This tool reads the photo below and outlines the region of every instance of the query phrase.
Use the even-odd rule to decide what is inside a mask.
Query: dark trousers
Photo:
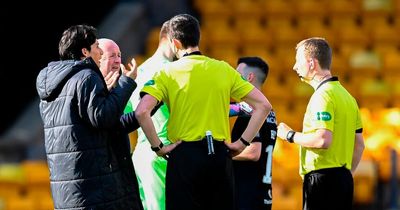
[[[344,167],[340,167],[338,168],[321,169],[319,170],[313,171],[305,175],[303,185],[303,210],[352,210],[353,193],[354,186],[353,179],[352,175],[350,171]]]
[[[195,142],[183,142],[173,150],[169,157],[166,176],[166,210],[232,210],[235,208],[234,203],[234,183],[232,165],[232,159],[226,146],[223,142],[214,141],[215,155],[208,155],[207,144],[205,140]]]

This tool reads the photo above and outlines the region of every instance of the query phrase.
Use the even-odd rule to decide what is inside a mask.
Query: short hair
[[[83,57],[82,50],[84,48],[91,50],[91,45],[95,43],[97,39],[97,35],[96,34],[97,30],[92,26],[86,25],[74,25],[65,30],[63,33],[59,43],[59,54],[61,60],[67,60],[71,59],[75,60],[79,60]]]
[[[243,63],[247,65],[247,66],[254,67],[258,68],[260,71],[258,74],[256,71],[256,74],[257,78],[260,83],[264,83],[268,75],[269,71],[269,67],[267,63],[262,59],[259,57],[240,57],[237,62],[238,66],[241,63]]]
[[[170,19],[169,30],[169,35],[171,38],[179,40],[182,44],[185,49],[189,47],[195,47],[199,45],[200,37],[200,26],[198,20],[194,17],[188,14],[182,14],[174,16]]]
[[[168,20],[164,22],[160,30],[159,37],[160,42],[162,40],[160,39],[166,38],[168,35],[169,31],[169,27],[170,21]]]
[[[330,69],[332,58],[332,50],[328,43],[324,38],[317,37],[314,37],[303,40],[297,44],[296,49],[296,50],[302,46],[304,46],[304,51],[306,56],[308,57],[317,59],[322,69]]]

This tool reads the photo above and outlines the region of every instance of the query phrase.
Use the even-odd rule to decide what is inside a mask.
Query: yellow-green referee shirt
[[[332,131],[333,135],[332,143],[328,149],[319,149],[300,147],[300,174],[302,177],[306,174],[312,171],[325,168],[341,167],[344,166],[350,170],[351,169],[356,130],[361,129],[362,125],[359,109],[356,101],[344,87],[343,87],[335,76],[327,82],[321,85],[313,94],[307,107],[303,123],[303,133],[312,133],[321,128],[324,128]]]
[[[238,102],[252,90],[254,86],[241,77],[241,75],[226,62],[215,60],[202,55],[190,55],[183,57],[177,61],[168,64],[149,81],[145,85],[142,91],[154,96],[158,101],[162,101],[167,104],[170,112],[170,117],[167,128],[168,130],[168,137],[173,143],[179,140],[190,141],[196,141],[204,138],[206,130],[211,130],[215,140],[230,140],[229,119],[229,106],[231,97]]]

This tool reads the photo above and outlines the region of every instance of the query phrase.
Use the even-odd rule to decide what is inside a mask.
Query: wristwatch
[[[156,147],[151,147],[151,150],[155,152],[157,152],[161,150],[164,145],[161,141],[160,144]]]
[[[294,136],[296,132],[294,130],[290,130],[287,134],[286,136],[286,140],[291,143],[294,143]]]
[[[250,145],[250,142],[241,137],[239,139],[246,147]]]

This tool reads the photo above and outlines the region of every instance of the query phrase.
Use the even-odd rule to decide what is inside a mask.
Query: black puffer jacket
[[[100,209],[115,210],[143,209],[139,195],[137,181],[129,152],[129,144],[126,133],[118,131],[120,117],[127,102],[136,85],[135,81],[122,75],[119,81],[119,85],[110,92],[106,89],[106,85],[99,69],[92,59],[88,59],[81,61],[64,61],[52,62],[40,72],[37,78],[37,89],[40,99],[40,112],[44,123],[45,145],[50,173],[51,188],[55,209]]]

